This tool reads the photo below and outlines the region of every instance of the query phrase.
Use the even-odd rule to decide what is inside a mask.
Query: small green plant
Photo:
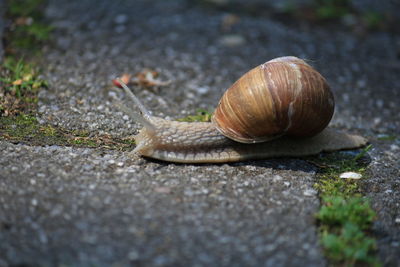
[[[323,196],[323,201],[325,205],[321,207],[320,211],[318,212],[317,217],[321,223],[328,227],[333,227],[342,226],[348,223],[354,224],[362,230],[368,229],[373,221],[375,217],[375,213],[371,208],[368,200],[359,196],[347,198],[343,196]]]
[[[202,109],[198,109],[196,115],[190,115],[184,118],[178,119],[178,121],[185,122],[210,122],[212,114],[206,110]]]
[[[43,87],[47,87],[47,82],[40,78],[35,68],[30,64],[26,63],[21,59],[17,61],[12,57],[7,57],[4,63],[3,67],[5,74],[3,77],[0,77],[0,80],[3,84],[3,88],[6,92],[10,92],[14,94],[19,98],[23,96],[27,91],[33,92],[37,92],[39,88]]]
[[[380,265],[376,258],[370,254],[376,249],[376,243],[374,239],[367,237],[363,231],[358,226],[351,223],[345,223],[337,233],[331,233],[331,231],[327,230],[322,233],[321,240],[322,244],[325,248],[326,256],[333,261],[338,263],[341,262],[345,266],[353,266],[362,263],[372,266],[380,266]]]
[[[318,175],[318,180],[313,186],[319,191],[322,205],[316,216],[320,225],[320,233],[321,243],[324,248],[325,254],[332,263],[339,264],[346,266],[353,266],[359,264],[368,264],[374,266],[379,266],[379,262],[375,255],[376,245],[374,239],[368,236],[368,232],[376,215],[367,199],[362,196],[357,181],[349,179],[343,179],[338,176],[342,173],[350,171],[359,173],[365,176],[365,165],[362,161],[366,154],[372,147],[368,146],[355,156],[344,156],[339,153],[333,153],[317,159],[314,163],[321,167],[322,171]]]
[[[39,76],[37,70],[32,65],[25,62],[21,59],[17,61],[14,57],[7,57],[4,62],[0,67],[0,116],[3,115],[7,116],[22,113],[30,113],[36,109],[37,100],[37,94],[39,89],[47,87],[47,82]]]

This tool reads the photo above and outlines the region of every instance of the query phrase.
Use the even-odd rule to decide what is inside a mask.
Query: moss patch
[[[47,0],[8,0],[7,3],[8,8],[6,13],[7,17],[11,20],[11,24],[7,32],[5,37],[7,52],[12,54],[16,52],[23,53],[37,53],[42,43],[50,39],[50,34],[53,28],[44,20],[43,10]]]
[[[285,1],[282,7],[276,13],[278,19],[289,19],[293,22],[298,20],[318,25],[326,25],[333,24],[337,25],[342,24],[347,29],[354,32],[356,34],[365,34],[372,31],[385,31],[398,32],[398,28],[399,20],[389,13],[385,12],[380,12],[372,9],[366,10],[360,10],[359,8],[355,8],[351,0],[313,0],[311,1]]]
[[[209,122],[211,121],[212,113],[209,112],[209,111],[202,109],[198,109],[195,115],[190,115],[186,117],[178,119],[178,121],[185,122]]]
[[[134,146],[134,140],[130,138],[118,138],[107,135],[90,136],[87,131],[80,131],[78,130],[72,131],[49,125],[40,125],[35,116],[23,114],[11,117],[0,117],[0,140],[6,140],[13,143],[24,143],[30,145],[38,145],[42,146],[49,145],[72,146],[77,147],[91,147],[121,150],[132,150]]]
[[[347,179],[343,179],[339,177],[341,173],[350,171],[359,173],[365,176],[366,165],[365,160],[365,155],[372,146],[369,146],[355,156],[345,156],[341,153],[334,153],[311,159],[311,162],[315,164],[321,168],[321,172],[317,176],[317,182],[313,185],[319,192],[322,205],[319,211],[316,215],[319,223],[320,235],[321,243],[324,248],[326,257],[333,263],[346,266],[365,265],[379,266],[380,264],[376,256],[376,243],[373,237],[370,236],[370,229],[373,221],[376,215],[371,206],[368,199],[362,196],[357,180]]]
[[[353,10],[351,6],[351,1],[349,0],[314,0],[312,5],[314,9],[316,15],[318,19],[337,19],[349,14],[352,13]]]
[[[377,136],[377,140],[384,141],[394,141],[399,138],[395,135],[386,134],[382,134]]]

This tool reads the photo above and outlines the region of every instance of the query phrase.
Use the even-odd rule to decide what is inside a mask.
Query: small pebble
[[[32,199],[31,202],[31,203],[33,206],[37,206],[38,202],[36,199]]]
[[[133,250],[129,252],[128,257],[130,260],[134,261],[138,259],[139,257],[139,253],[135,250]]]
[[[274,175],[273,177],[273,181],[275,182],[280,181],[282,180],[282,176],[278,175]]]
[[[396,217],[398,218],[395,218],[395,222],[396,224],[400,224],[400,217]]]
[[[111,91],[109,91],[108,94],[109,97],[116,98],[117,96],[117,94],[115,92]]]
[[[362,177],[362,175],[358,173],[352,172],[345,172],[341,174],[340,177],[340,178],[347,179],[361,179]]]
[[[228,35],[222,36],[219,40],[220,43],[225,46],[230,47],[234,47],[244,45],[246,41],[244,37],[240,35],[231,34],[233,35]]]
[[[120,14],[116,16],[114,20],[115,23],[118,24],[122,24],[127,22],[128,18],[128,16],[124,14]]]
[[[313,189],[306,189],[303,193],[304,196],[315,196],[317,193],[317,191]]]
[[[209,87],[205,87],[205,86],[203,87],[199,87],[197,88],[197,92],[202,95],[207,94],[209,91]]]
[[[158,193],[163,193],[167,194],[171,192],[171,188],[167,187],[157,187],[153,190]]]

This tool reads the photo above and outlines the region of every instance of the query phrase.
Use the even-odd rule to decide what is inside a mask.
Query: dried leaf
[[[135,77],[132,82],[145,87],[164,86],[168,85],[172,82],[170,80],[166,81],[161,81],[163,80],[156,79],[159,74],[155,71],[150,69],[145,69],[135,75]]]
[[[23,81],[22,79],[17,79],[19,80],[15,80],[12,84],[13,85],[21,85]]]

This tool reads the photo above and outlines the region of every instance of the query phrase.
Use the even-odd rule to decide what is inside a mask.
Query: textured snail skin
[[[143,128],[135,138],[137,148],[133,151],[143,156],[166,161],[184,163],[217,163],[243,161],[254,159],[264,159],[274,157],[281,157],[288,156],[292,157],[314,155],[319,153],[345,149],[353,149],[363,146],[367,143],[366,139],[360,136],[343,133],[327,128],[315,136],[307,138],[294,138],[285,136],[266,142],[255,144],[247,144],[236,142],[222,135],[215,127],[212,123],[202,122],[183,122],[171,121],[155,117],[149,117],[148,120],[154,125],[155,129],[151,129]]]
[[[229,88],[224,93],[216,109],[212,120],[217,126],[218,130],[226,136],[238,142],[249,143],[264,142],[285,135],[301,137],[312,136],[320,132],[327,126],[331,119],[334,111],[334,99],[327,82],[322,75],[304,61],[298,58],[290,56],[277,58],[269,61],[254,68],[245,74]]]

